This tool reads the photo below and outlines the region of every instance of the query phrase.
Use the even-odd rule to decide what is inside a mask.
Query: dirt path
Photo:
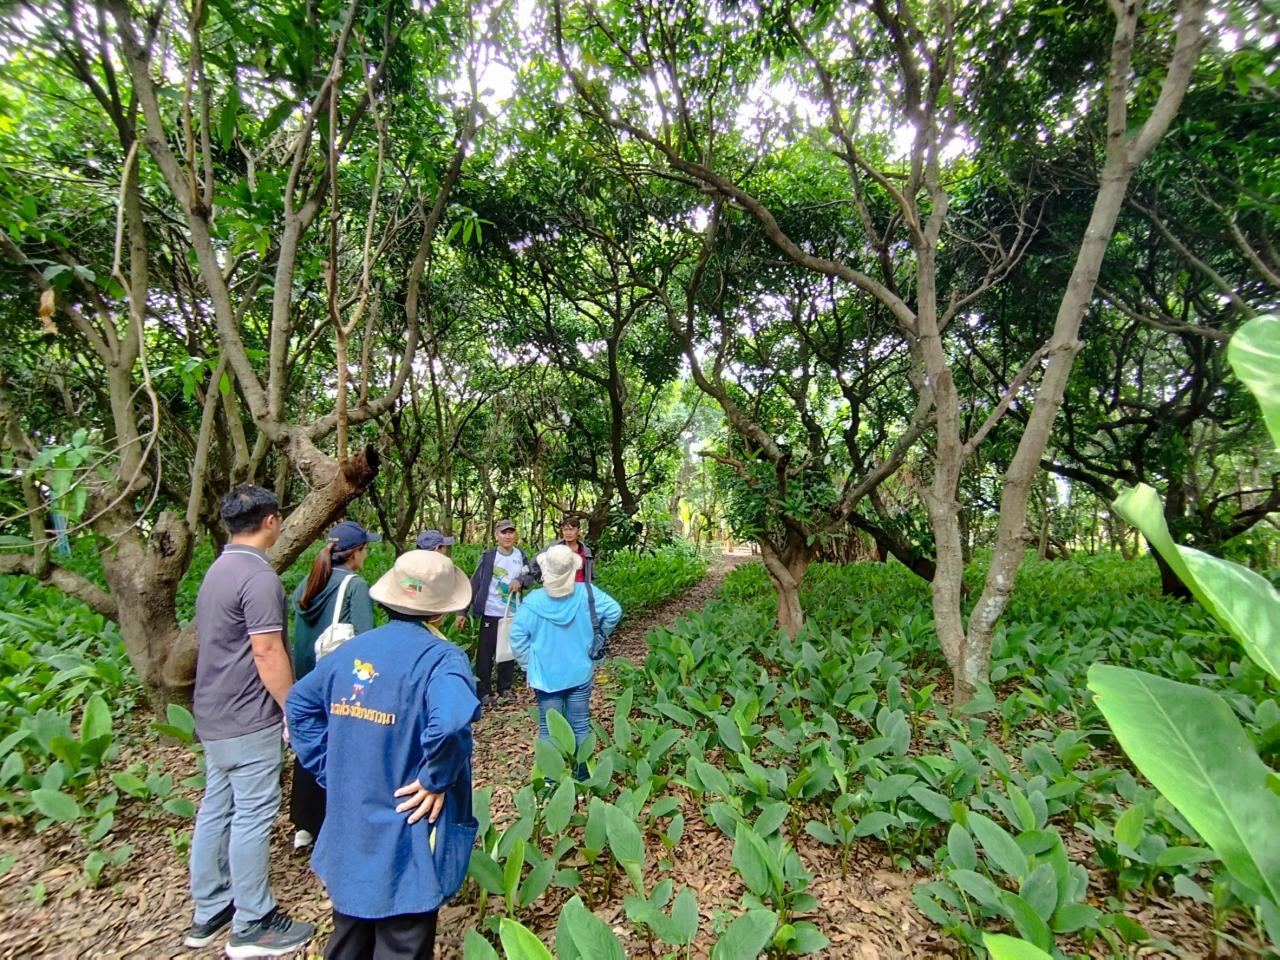
[[[80,869],[85,851],[81,840],[56,828],[34,836],[19,824],[7,825],[2,849],[18,858],[0,879],[0,958],[58,957],[137,958],[210,958],[222,956],[221,946],[201,951],[184,950],[180,939],[190,920],[187,870],[179,850],[192,825],[163,813],[145,815],[130,806],[117,822],[113,838],[133,845],[133,853],[104,888],[87,889]],[[819,923],[833,941],[825,957],[881,958],[951,954],[949,947],[911,905],[909,891],[918,878],[900,871],[873,847],[857,850],[848,875],[842,877],[833,852],[801,836],[800,852],[816,876],[810,891],[821,901]],[[694,955],[706,957],[718,911],[735,903],[743,891],[730,862],[732,845],[717,828],[704,824],[692,800],[683,797],[687,828],[665,871],[652,862],[646,866],[647,886],[666,875],[694,889],[703,921]],[[490,712],[477,727],[473,774],[476,786],[492,786],[494,820],[500,823],[511,811],[511,797],[528,778],[537,726],[532,694],[525,689],[516,704]],[[292,827],[282,812],[273,837],[272,884],[281,905],[297,918],[317,924],[321,931],[305,956],[319,958],[329,929],[330,904],[302,854],[291,850]],[[728,555],[696,587],[645,615],[626,621],[614,638],[611,653],[643,664],[647,632],[703,607],[716,593],[727,571],[750,557],[742,553]],[[151,735],[142,733],[120,762],[161,759],[177,782],[195,773],[194,756],[180,747],[158,747]],[[442,909],[437,956],[460,957],[462,937],[476,921],[474,904],[457,904]],[[596,911],[626,943],[629,957],[651,955],[626,918],[620,893]],[[553,888],[520,919],[543,935],[553,929],[564,894]],[[593,715],[603,718],[608,683],[607,671],[593,699]]]

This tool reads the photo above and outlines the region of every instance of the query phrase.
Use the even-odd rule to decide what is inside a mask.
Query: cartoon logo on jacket
[[[372,663],[355,658],[352,673],[355,681],[350,695],[330,704],[330,715],[336,717],[348,717],[384,725],[394,725],[396,721],[396,714],[365,706],[358,700],[379,674]]]
[[[357,658],[354,662],[353,676],[355,677],[352,694],[347,699],[356,700],[364,693],[365,689],[378,675],[372,663],[361,660]]]

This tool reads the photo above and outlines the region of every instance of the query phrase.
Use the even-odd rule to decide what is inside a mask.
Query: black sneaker
[[[230,958],[251,958],[283,956],[297,950],[310,940],[315,931],[314,925],[293,920],[277,907],[242,933],[233,933],[225,949],[226,956]]]
[[[184,946],[191,948],[200,948],[208,946],[227,925],[231,924],[235,909],[233,902],[205,923],[194,923],[188,930],[184,939]]]

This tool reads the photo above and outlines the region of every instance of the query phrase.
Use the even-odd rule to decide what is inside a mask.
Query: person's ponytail
[[[334,545],[330,542],[317,555],[314,561],[302,595],[299,600],[300,609],[306,609],[313,599],[326,587],[332,574]]]

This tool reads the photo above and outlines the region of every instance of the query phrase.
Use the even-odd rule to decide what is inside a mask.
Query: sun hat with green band
[[[370,588],[370,597],[375,601],[399,613],[424,616],[447,613],[464,609],[470,601],[472,591],[469,579],[446,555],[435,551],[413,550],[402,554],[388,571]]]

